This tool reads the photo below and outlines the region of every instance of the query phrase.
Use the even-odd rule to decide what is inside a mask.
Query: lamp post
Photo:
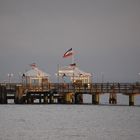
[[[13,76],[13,73],[8,73],[8,77],[9,87],[10,89],[11,80]]]
[[[101,72],[101,81],[103,84],[104,80],[104,72]]]
[[[19,83],[22,83],[22,73],[20,71],[18,74],[18,79]]]
[[[94,73],[91,73],[91,76],[89,81],[88,79],[88,83],[93,83],[94,79],[93,78]]]
[[[140,77],[140,72],[138,74]]]

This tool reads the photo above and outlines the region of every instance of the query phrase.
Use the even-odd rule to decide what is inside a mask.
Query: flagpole
[[[57,81],[59,85],[59,64],[57,64]]]
[[[72,53],[72,63],[70,64],[74,64],[74,53]],[[74,82],[74,67],[76,66],[72,66],[73,68],[73,84]]]
[[[74,56],[73,49],[72,48],[70,49],[64,53],[63,58],[67,58],[65,57],[71,56],[71,62],[70,67],[71,65],[73,71],[72,80],[73,84],[74,82],[74,67],[75,69]]]
[[[72,63],[70,64],[74,64],[74,52],[72,55]]]

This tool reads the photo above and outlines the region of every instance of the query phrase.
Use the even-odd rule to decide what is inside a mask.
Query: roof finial
[[[36,63],[33,63],[29,65],[33,68],[31,69],[33,69],[37,67]]]

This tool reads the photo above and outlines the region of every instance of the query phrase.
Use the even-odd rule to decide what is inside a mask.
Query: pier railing
[[[118,94],[120,93],[123,94],[140,94],[140,83],[87,83],[83,84],[71,83],[49,83],[45,85],[35,86],[27,85],[29,84],[23,85],[18,83],[8,84],[2,84],[1,82],[0,86],[4,86],[9,94],[15,92],[17,86],[22,86],[25,90],[37,92],[38,91],[44,91],[56,90],[58,92],[76,92],[93,93],[98,93],[102,94],[106,93],[110,93],[114,92]]]
[[[114,92],[118,94],[120,93],[123,94],[129,94],[133,93],[140,94],[140,84],[136,83],[91,83],[81,84],[63,83],[53,83],[49,84],[46,88],[42,87],[42,89],[52,90],[52,89],[57,91],[58,92],[76,92],[93,93],[98,93],[102,94],[106,93],[110,93]]]

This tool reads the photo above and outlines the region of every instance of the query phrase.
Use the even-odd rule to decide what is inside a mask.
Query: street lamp
[[[138,74],[140,77],[140,72]]]
[[[93,83],[94,79],[94,77],[95,73],[91,73],[91,77],[89,82],[87,83],[91,82],[89,83]]]
[[[18,74],[18,80],[20,84],[22,80],[21,78],[22,76],[20,75],[22,75],[20,71]]]
[[[11,79],[13,77],[13,73],[8,73],[8,77],[9,87],[10,89]]]
[[[104,81],[104,72],[101,72],[101,78],[102,82],[101,80],[102,84]]]

